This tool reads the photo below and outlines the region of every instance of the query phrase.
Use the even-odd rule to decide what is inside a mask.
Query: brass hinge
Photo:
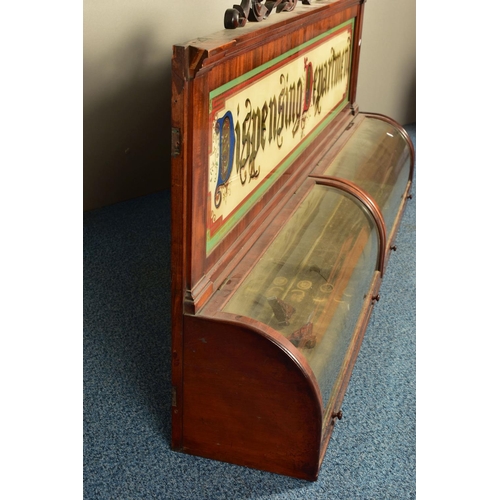
[[[181,153],[181,133],[179,128],[172,127],[171,136],[171,156],[174,157],[179,156]]]

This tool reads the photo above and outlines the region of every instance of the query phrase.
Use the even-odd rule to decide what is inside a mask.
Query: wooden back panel
[[[281,197],[300,182],[314,164],[324,143],[339,135],[357,110],[355,99],[363,0],[337,0],[300,8],[293,12],[273,17],[262,23],[250,24],[236,31],[228,30],[174,47],[172,98],[172,125],[176,131],[175,153],[172,162],[173,291],[183,299],[174,303],[175,311],[195,313],[210,297],[242,244],[258,237],[262,222]],[[282,119],[286,120],[294,114],[287,111],[297,104],[296,120],[305,126],[295,136],[276,149],[288,148],[284,157],[277,159],[275,167],[263,168],[259,179],[255,174],[264,156],[269,156],[263,145],[256,154],[256,142],[259,137],[270,147],[273,131],[272,114],[273,96]],[[258,187],[242,194],[240,203],[236,203],[230,214],[220,215],[215,207],[228,192],[233,199],[237,183],[225,182],[221,167],[222,156],[213,150],[226,147],[220,139],[224,122],[232,129],[233,178],[245,179],[245,188],[260,183]],[[250,87],[267,78],[271,81],[273,71],[275,80],[280,78],[284,88],[259,99],[260,89],[250,106],[244,96]],[[342,69],[348,72],[348,82],[345,94],[331,109],[326,104],[328,91],[334,89],[333,80]],[[288,64],[295,60],[304,67],[302,82],[285,82]],[[348,66],[341,61],[341,50],[328,47],[342,35],[349,40]],[[223,121],[226,101],[239,98],[242,103],[233,103],[232,121]],[[323,45],[325,50],[324,63],[314,57],[315,47]],[[217,176],[216,189],[212,184]],[[301,84],[300,103],[298,89]]]

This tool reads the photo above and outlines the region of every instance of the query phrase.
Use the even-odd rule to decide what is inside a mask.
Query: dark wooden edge
[[[372,216],[377,227],[379,239],[379,249],[377,265],[377,268],[382,274],[385,267],[386,244],[387,238],[387,232],[384,220],[380,209],[375,201],[368,193],[353,183],[344,179],[336,178],[325,176],[314,176],[313,178],[317,184],[336,188],[348,193],[360,201],[366,208]]]
[[[359,63],[361,50],[362,34],[364,11],[364,6],[365,0],[361,0],[359,3],[359,12],[356,20],[354,38],[355,44],[352,65],[353,70],[351,76],[351,88],[350,101],[356,114],[358,111],[358,106],[356,102],[357,90],[357,85],[359,70]]]
[[[184,162],[189,161],[190,149],[186,141],[181,139],[177,146],[178,155],[171,157],[171,230],[172,234],[171,263],[171,325],[172,339],[171,343],[172,407],[171,413],[172,423],[171,445],[173,449],[177,449],[181,446],[182,438],[182,406],[176,403],[182,399],[183,359],[182,352],[183,342],[182,338],[184,303],[184,297],[189,260],[186,253],[190,236],[187,230],[187,221],[190,214],[188,207],[190,172],[184,168]],[[172,76],[172,127],[181,129],[188,128],[190,121],[190,100],[189,83],[183,78],[184,52],[180,50],[173,59]]]
[[[185,315],[184,354],[186,361],[184,368],[183,427],[182,445],[179,450],[190,454],[314,481],[318,477],[323,417],[321,398],[316,380],[301,354],[271,329],[260,328],[260,324],[228,314],[220,314],[215,318]]]

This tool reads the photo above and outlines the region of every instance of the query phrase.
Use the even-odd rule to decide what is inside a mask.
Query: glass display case
[[[172,448],[182,452],[315,481],[334,425],[342,417],[341,406],[372,308],[379,299],[378,293],[404,207],[410,195],[414,160],[413,144],[402,127],[386,116],[360,113],[355,102],[363,8],[364,3],[340,0],[299,7],[285,20],[279,16],[264,26],[248,26],[174,47],[172,102],[172,301]]]
[[[333,187],[315,184],[280,232],[231,297],[222,310],[231,313],[252,318],[273,328],[287,339],[302,352],[317,379],[325,407],[341,371],[352,337],[357,319],[361,312],[377,266],[380,245],[377,227],[371,215],[363,204],[350,194]]]
[[[367,115],[367,119],[363,120],[353,135],[325,171],[324,175],[346,179],[352,182],[368,193],[380,208],[389,234],[392,234],[401,204],[401,200],[405,194],[408,182],[413,176],[413,167],[411,151],[408,145],[409,139],[405,131],[395,124],[383,117],[375,115]]]

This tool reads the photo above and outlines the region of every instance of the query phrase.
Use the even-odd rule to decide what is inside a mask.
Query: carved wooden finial
[[[256,22],[264,21],[273,11],[280,12],[289,12],[293,10],[299,0],[241,0],[241,5],[233,5],[233,8],[226,10],[224,17],[224,25],[226,29],[233,29],[245,26],[247,21]],[[304,5],[311,5],[311,0],[301,0]]]

